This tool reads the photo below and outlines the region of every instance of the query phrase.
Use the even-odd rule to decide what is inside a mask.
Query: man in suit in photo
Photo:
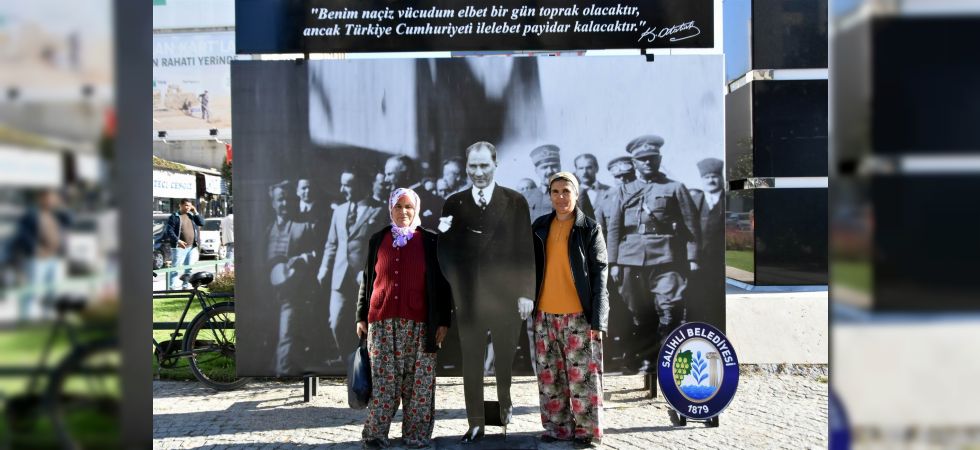
[[[588,197],[593,209],[597,211],[600,207],[600,203],[610,186],[599,182],[596,177],[599,170],[597,158],[592,153],[584,153],[577,156],[574,161],[575,169],[575,174],[579,182],[580,193],[584,194]]]
[[[700,269],[691,275],[694,282],[689,284],[689,290],[693,290],[688,303],[688,321],[700,321],[709,323],[723,330],[725,325],[724,284],[725,216],[725,199],[723,170],[724,162],[716,158],[706,158],[697,163],[704,190],[694,189],[689,190],[698,212],[698,221],[700,225],[701,237],[699,249]]]
[[[269,193],[276,218],[267,231],[267,264],[269,268],[269,278],[279,310],[279,317],[275,361],[276,376],[300,375],[305,367],[316,361],[320,346],[316,331],[302,325],[302,318],[314,312],[313,278],[317,253],[311,244],[312,229],[308,223],[294,221],[290,217],[288,182],[284,181],[270,186]]]
[[[346,201],[337,207],[330,222],[328,234],[316,280],[325,292],[328,288],[330,293],[329,322],[336,348],[328,348],[328,357],[331,362],[338,362],[355,347],[357,340],[355,329],[356,318],[355,311],[360,278],[359,274],[365,263],[365,253],[369,238],[384,222],[383,207],[371,197],[369,180],[349,168],[341,173],[340,190]]]
[[[464,392],[469,429],[462,439],[463,444],[482,439],[487,419],[484,412],[483,383],[484,360],[488,329],[493,343],[500,420],[505,426],[510,422],[512,407],[510,392],[512,367],[522,320],[528,318],[533,308],[534,260],[528,205],[522,194],[497,184],[494,179],[497,164],[495,147],[487,142],[477,142],[466,149],[466,172],[472,184],[472,188],[452,194],[444,204],[440,221],[439,257],[442,268],[452,287],[461,345]]]

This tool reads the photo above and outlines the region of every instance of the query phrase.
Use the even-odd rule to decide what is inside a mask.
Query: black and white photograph
[[[553,57],[489,56],[458,58],[232,62],[235,164],[239,344],[238,373],[245,376],[341,375],[346,371],[346,358],[357,346],[355,309],[370,236],[391,224],[388,197],[395,188],[412,188],[418,195],[418,215],[422,227],[439,234],[440,267],[452,287],[455,308],[452,326],[438,357],[438,375],[463,375],[462,353],[482,364],[484,375],[497,375],[498,385],[508,384],[510,375],[534,374],[530,321],[520,321],[520,298],[534,298],[530,223],[553,210],[548,194],[548,177],[560,171],[573,172],[579,185],[579,209],[599,224],[608,248],[609,329],[605,346],[605,372],[635,373],[649,370],[663,335],[685,322],[704,321],[724,330],[724,123],[723,58],[719,55],[658,55],[653,62],[637,57]],[[493,223],[466,218],[486,186],[493,186],[486,208]],[[481,141],[492,145],[493,152],[466,150]],[[515,256],[504,251],[507,245],[527,253]],[[478,234],[506,221],[501,230]]]

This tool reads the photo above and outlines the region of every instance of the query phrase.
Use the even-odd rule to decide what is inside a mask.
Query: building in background
[[[724,2],[724,13],[726,17],[725,44],[728,83],[726,101],[726,176],[729,187],[726,215],[726,274],[731,282],[744,287],[763,286],[820,286],[828,283],[827,233],[828,179],[827,175],[828,129],[827,78],[828,0],[801,1],[753,0]]]
[[[184,166],[186,172],[170,170],[154,165],[154,212],[172,212],[178,198],[190,198],[195,200],[200,211],[210,217],[223,216],[230,205],[231,123],[230,62],[235,59],[235,0],[219,0],[202,3],[188,0],[159,0],[153,2],[153,156]]]

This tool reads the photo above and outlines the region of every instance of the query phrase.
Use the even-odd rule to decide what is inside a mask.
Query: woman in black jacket
[[[554,212],[537,219],[533,224],[537,287],[534,312],[536,359],[542,421],[545,432],[541,437],[543,441],[574,440],[577,446],[590,447],[598,444],[602,436],[602,334],[606,332],[608,319],[607,262],[605,242],[600,228],[577,207],[578,181],[570,172],[558,172],[549,178],[549,192]]]
[[[441,346],[450,325],[452,301],[450,288],[437,261],[436,234],[421,227],[417,212],[420,206],[419,196],[410,189],[399,188],[392,192],[389,202],[392,224],[371,236],[356,309],[358,337],[367,337],[373,384],[368,416],[362,433],[364,448],[382,448],[388,445],[388,430],[399,403],[403,402],[403,418],[402,435],[406,446],[413,448],[429,447],[433,429],[436,352]]]

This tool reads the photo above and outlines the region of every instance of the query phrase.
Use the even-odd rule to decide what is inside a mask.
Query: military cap
[[[608,161],[607,170],[614,176],[620,176],[632,172],[634,168],[632,160],[629,156],[621,156]]]
[[[698,162],[697,165],[701,176],[711,173],[721,174],[722,172],[724,162],[719,159],[715,158],[707,158]]]
[[[660,156],[660,147],[664,144],[664,140],[662,137],[655,135],[645,135],[634,139],[627,144],[626,150],[634,158],[639,158],[651,156]]]
[[[545,163],[549,163],[560,164],[560,148],[554,145],[547,144],[537,147],[530,152],[530,156],[533,162],[536,167]]]
[[[559,180],[565,180],[571,183],[575,192],[578,193],[579,191],[579,184],[576,176],[570,172],[564,171],[560,171],[550,176],[548,181],[549,189],[551,185],[554,181]]]

